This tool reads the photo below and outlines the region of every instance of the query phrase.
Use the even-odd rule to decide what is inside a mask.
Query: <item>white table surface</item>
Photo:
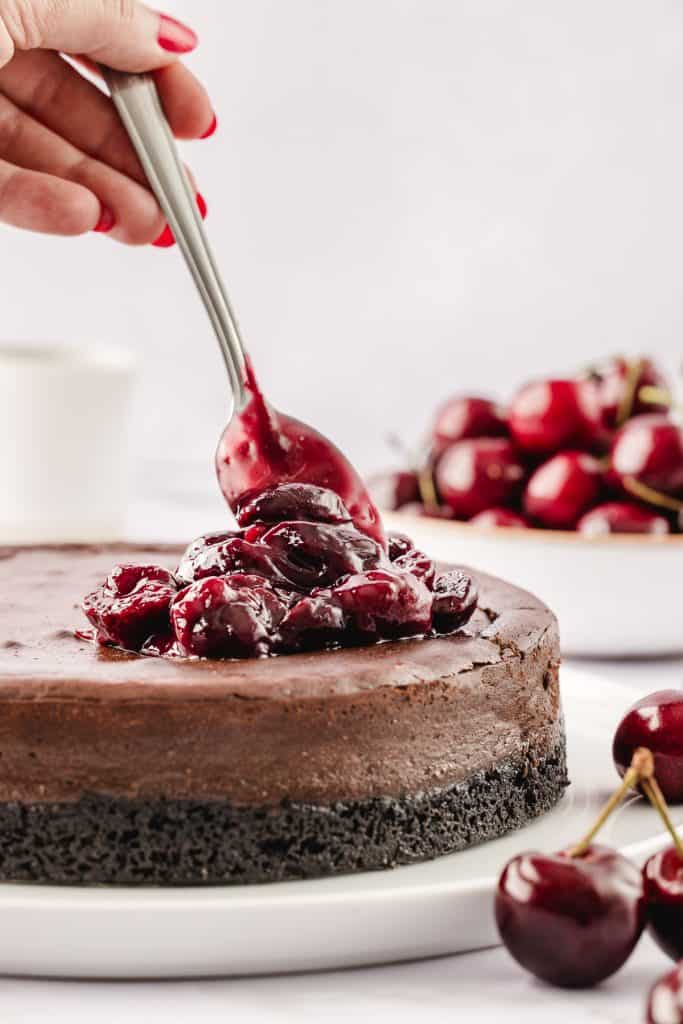
[[[0,979],[0,1019],[3,1024],[145,1024],[268,1024],[276,1022],[303,1024],[350,1021],[377,1024],[451,1024],[470,1021],[494,1024],[507,1020],[531,1024],[636,1024],[644,1020],[644,1006],[649,986],[672,965],[645,935],[633,956],[619,974],[595,991],[568,993],[542,985],[520,970],[503,949],[387,966],[303,975],[201,981],[113,982]],[[188,524],[206,516],[206,530],[216,524],[212,514],[219,506],[206,507],[203,501],[180,510],[174,501],[163,509],[148,500],[133,507],[131,532],[139,537],[149,536],[151,523],[156,537],[167,539],[197,535]],[[683,687],[683,659],[623,662],[584,662],[584,666],[639,690]]]

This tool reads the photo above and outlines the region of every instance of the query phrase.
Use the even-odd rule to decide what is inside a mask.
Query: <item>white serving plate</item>
[[[640,694],[574,668],[562,668],[562,685],[568,729],[571,788],[554,811],[516,833],[465,851],[422,864],[389,871],[342,876],[330,879],[252,886],[158,889],[56,887],[0,884],[0,974],[114,978],[218,976],[311,970],[422,958],[480,948],[498,942],[492,914],[492,897],[497,877],[508,858],[528,847],[556,850],[579,839],[618,780],[610,759],[612,732],[622,713]],[[655,813],[642,799],[634,798],[611,818],[601,836],[640,862],[667,842]],[[674,815],[677,824],[683,823],[683,808]]]
[[[620,657],[673,655],[683,652],[683,535],[665,536],[621,535],[587,537],[574,532],[531,529],[473,527],[469,524],[387,512],[383,516],[387,528],[407,533],[417,546],[439,560],[461,563],[504,578],[534,593],[550,606],[559,618],[562,652],[574,656]]]

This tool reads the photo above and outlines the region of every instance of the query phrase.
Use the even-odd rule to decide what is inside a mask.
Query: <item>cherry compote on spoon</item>
[[[592,842],[599,829],[630,787],[652,766],[646,751],[638,751],[620,788],[606,804],[586,837],[574,847],[556,854],[529,852],[513,858],[506,866],[499,881],[495,904],[496,919],[502,941],[515,959],[531,973],[551,984],[568,988],[592,987],[615,973],[626,961],[640,937],[645,922],[642,877],[637,866],[613,849]]]

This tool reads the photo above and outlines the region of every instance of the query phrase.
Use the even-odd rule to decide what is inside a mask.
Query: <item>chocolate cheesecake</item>
[[[77,599],[100,583],[114,562],[152,562],[173,569],[181,552],[175,548],[112,546],[0,548],[0,622],[0,878],[19,881],[167,885],[247,883],[306,878],[413,863],[465,848],[517,828],[554,806],[566,787],[565,746],[558,680],[559,649],[556,619],[538,599],[504,582],[475,572],[480,606],[464,628],[449,636],[418,637],[342,649],[237,660],[147,657],[98,646],[73,634],[83,623]]]

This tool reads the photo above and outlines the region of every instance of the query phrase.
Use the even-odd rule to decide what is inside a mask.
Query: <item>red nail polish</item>
[[[159,18],[159,26],[157,40],[160,47],[168,52],[177,53],[188,53],[198,45],[198,37],[194,31],[176,19],[162,14]]]
[[[209,128],[198,138],[205,139],[213,135],[217,128],[217,118],[214,112]]]
[[[167,248],[173,246],[175,243],[175,239],[169,226],[166,224],[158,238],[151,244],[156,247]]]
[[[100,218],[92,230],[99,233],[107,233],[112,229],[115,223],[115,219],[111,210],[105,206],[101,206]]]
[[[205,219],[207,214],[207,205],[205,200],[201,193],[197,192],[196,195],[196,200],[197,206],[201,215],[202,219]]]

